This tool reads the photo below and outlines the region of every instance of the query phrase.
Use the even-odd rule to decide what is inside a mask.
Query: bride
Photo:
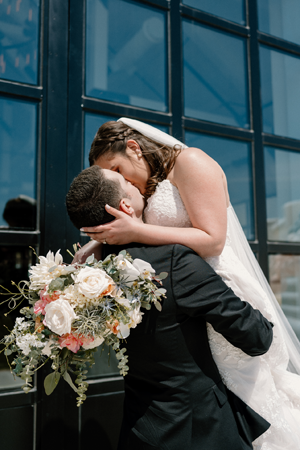
[[[253,443],[255,450],[300,450],[300,344],[282,312],[250,248],[229,200],[226,177],[219,165],[200,149],[190,148],[160,130],[138,121],[123,117],[118,122],[108,122],[100,127],[93,141],[90,153],[90,164],[120,172],[126,180],[135,185],[148,200],[144,214],[145,224],[138,224],[119,211],[111,207],[106,210],[117,219],[107,225],[82,229],[97,242],[122,245],[131,242],[139,242],[150,245],[181,244],[191,248],[207,261],[236,295],[262,312],[274,325],[274,340],[268,353],[260,357],[252,358],[230,344],[208,324],[207,328],[212,353],[224,382],[228,388],[272,424],[269,430]]]

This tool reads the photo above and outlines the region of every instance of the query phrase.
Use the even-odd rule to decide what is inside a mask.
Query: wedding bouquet
[[[121,341],[127,338],[131,329],[137,326],[142,320],[141,308],[150,309],[152,303],[161,311],[160,301],[166,290],[155,284],[161,285],[162,281],[168,274],[164,272],[157,276],[149,263],[139,259],[133,259],[125,250],[116,255],[111,254],[102,261],[97,261],[92,254],[84,264],[65,264],[59,251],[54,255],[50,250],[46,257],[40,256],[38,264],[31,266],[29,273],[29,281],[22,281],[17,285],[12,282],[18,289],[18,293],[14,294],[6,289],[11,308],[15,308],[18,301],[27,299],[30,304],[19,311],[24,316],[17,318],[13,329],[2,341],[6,357],[12,373],[24,380],[23,390],[28,393],[32,386],[32,375],[50,359],[53,371],[44,380],[45,391],[50,396],[62,376],[78,395],[76,405],[82,404],[86,397],[85,392],[89,386],[86,380],[87,367],[94,363],[93,354],[103,342],[112,347],[119,362],[118,367],[123,377],[128,371],[128,360],[124,343],[120,346]],[[17,353],[10,364],[8,357],[13,353]]]

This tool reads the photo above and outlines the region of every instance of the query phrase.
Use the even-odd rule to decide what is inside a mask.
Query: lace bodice
[[[295,416],[300,418],[300,387],[299,378],[293,379],[293,375],[286,371],[288,356],[284,340],[277,322],[276,315],[266,293],[249,268],[241,263],[240,256],[234,247],[238,238],[238,247],[244,247],[237,236],[233,209],[231,205],[227,210],[228,221],[226,243],[221,255],[217,257],[207,258],[207,261],[241,300],[249,302],[253,307],[260,310],[265,317],[275,324],[273,342],[269,351],[263,356],[252,358],[233,346],[220,334],[215,331],[210,324],[207,325],[208,337],[212,353],[224,383],[237,395],[272,424],[271,428],[254,443],[254,450],[299,450],[300,442],[299,423],[295,422]],[[144,214],[145,223],[163,226],[184,228],[192,225],[178,190],[168,179],[158,183],[155,193],[149,199]]]
[[[144,211],[144,216],[146,223],[150,223],[154,225],[185,228],[186,227],[192,227],[192,225],[178,190],[168,179],[158,183],[155,193],[149,198],[147,206]]]

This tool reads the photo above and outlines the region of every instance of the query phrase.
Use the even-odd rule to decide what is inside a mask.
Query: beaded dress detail
[[[205,259],[241,300],[249,302],[253,307],[260,310],[264,316],[274,324],[274,339],[269,351],[264,355],[253,358],[247,355],[241,350],[233,346],[220,334],[215,331],[210,324],[206,324],[211,351],[225,385],[272,425],[269,429],[253,443],[254,450],[300,450],[300,377],[286,370],[289,358],[281,328],[277,323],[276,312],[269,301],[266,293],[260,284],[243,264],[234,249],[233,241],[236,240],[236,217],[233,209],[230,205],[227,210],[228,223],[227,228],[226,244],[220,256]],[[149,198],[144,214],[146,223],[170,227],[191,227],[192,225],[178,190],[168,179],[158,183],[155,193]]]

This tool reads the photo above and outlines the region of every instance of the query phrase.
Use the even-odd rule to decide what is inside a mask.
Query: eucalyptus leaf
[[[111,259],[111,255],[108,255],[102,262],[103,265],[108,263]]]
[[[70,266],[66,266],[64,269],[65,272],[67,272],[71,273],[75,271],[77,269],[72,265],[68,265]]]
[[[154,303],[156,308],[158,311],[162,311],[162,307],[160,303],[157,301]]]
[[[120,255],[126,256],[127,253],[126,250],[123,250],[119,252],[119,256]]]
[[[24,385],[23,384],[22,388],[25,393],[28,393],[32,388],[32,386]]]
[[[66,359],[69,354],[70,351],[69,350],[67,347],[64,347],[62,351],[60,356],[62,360]]]
[[[168,273],[166,272],[162,272],[156,277],[159,278],[161,280],[162,280],[168,277]]]
[[[141,304],[141,306],[147,310],[150,310],[151,309],[151,305],[148,303],[142,301]]]
[[[53,272],[57,267],[57,265],[53,266],[49,269],[48,270],[49,273]]]
[[[32,381],[32,377],[30,375],[29,377],[27,373],[23,371],[20,376],[22,380],[25,380],[27,384],[29,381]]]
[[[89,256],[86,260],[87,265],[88,264],[93,262],[94,260],[94,252],[93,254]]]
[[[77,394],[78,390],[74,384],[71,378],[71,377],[67,371],[65,371],[63,377],[64,379],[71,387]]]
[[[71,275],[70,274],[68,275],[67,276],[62,278],[64,282],[64,287],[66,287],[74,283],[74,281]]]
[[[52,331],[49,330],[45,328],[46,329],[44,329],[40,332],[46,336],[48,336],[52,334]]]
[[[154,293],[156,295],[161,295],[166,293],[167,292],[166,289],[162,288],[157,289]]]
[[[53,372],[47,376],[44,381],[44,386],[46,394],[49,395],[53,392],[57,385],[59,381],[60,377],[60,373],[56,372]]]
[[[56,279],[51,281],[49,285],[49,291],[63,290],[64,286],[64,280],[61,278],[56,278]]]

